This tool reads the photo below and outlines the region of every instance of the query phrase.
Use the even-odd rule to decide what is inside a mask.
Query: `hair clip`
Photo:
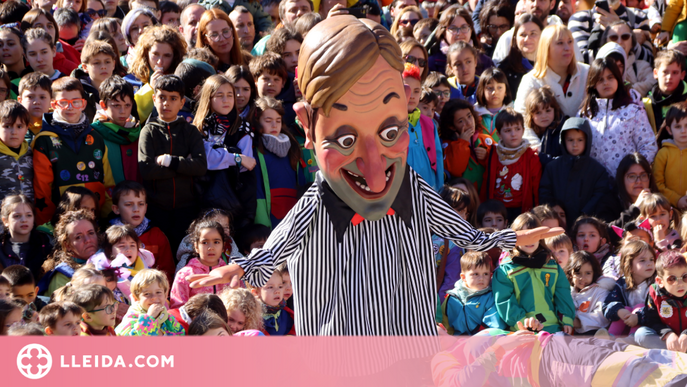
[[[9,23],[0,25],[0,28],[19,28],[20,26],[21,25],[17,22],[13,22],[15,23]]]

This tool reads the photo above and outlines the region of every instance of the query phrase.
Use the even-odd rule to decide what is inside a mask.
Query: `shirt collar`
[[[320,171],[317,174],[315,182],[318,188],[324,204],[335,230],[338,242],[343,241],[343,236],[349,226],[353,226],[351,222],[356,213],[342,200],[336,195],[327,182]],[[404,222],[407,228],[411,228],[411,219],[413,214],[412,205],[410,178],[409,168],[406,166],[402,184],[398,193],[391,207],[395,212]]]

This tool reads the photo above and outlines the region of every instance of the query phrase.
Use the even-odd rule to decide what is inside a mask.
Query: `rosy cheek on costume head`
[[[344,155],[335,149],[328,148],[330,149],[323,149],[320,153],[321,157],[319,158],[324,161],[324,165],[320,168],[324,170],[322,171],[331,175],[336,174],[338,177],[338,170],[343,166],[349,163],[354,160],[353,156],[348,156]]]

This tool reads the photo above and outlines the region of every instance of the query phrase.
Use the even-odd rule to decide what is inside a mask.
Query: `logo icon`
[[[47,348],[39,344],[30,344],[23,347],[19,352],[17,356],[17,367],[21,374],[27,378],[37,380],[35,379],[40,379],[47,375],[51,368],[52,364],[52,357]]]

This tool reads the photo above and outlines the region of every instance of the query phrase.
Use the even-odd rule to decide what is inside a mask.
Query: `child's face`
[[[260,125],[261,133],[266,134],[277,136],[281,133],[282,123],[282,118],[276,110],[270,109],[266,109],[261,115],[259,121]]]
[[[488,227],[493,228],[499,231],[504,229],[506,225],[505,219],[503,215],[499,213],[487,212],[484,216],[482,220],[481,227]]]
[[[499,108],[503,106],[503,102],[505,98],[507,85],[503,83],[499,83],[494,80],[490,80],[485,87],[484,91],[485,95],[484,96],[487,103],[487,107],[491,109]]]
[[[536,251],[539,247],[539,242],[538,240],[535,244],[523,246],[518,246],[519,249],[523,252],[530,255]]]
[[[534,124],[541,128],[546,128],[553,123],[555,117],[555,113],[554,109],[550,106],[545,106],[540,103],[535,113],[533,113],[532,118]]]
[[[88,62],[83,64],[83,66],[94,84],[98,84],[98,85],[108,78],[112,76],[115,66],[115,60],[111,56],[104,53],[99,53],[92,57]]]
[[[295,73],[295,70],[298,64],[298,58],[300,51],[301,43],[296,40],[288,40],[285,45],[285,47],[281,55],[283,59],[286,63],[288,73],[293,74]]]
[[[578,229],[576,236],[576,244],[578,249],[586,251],[593,254],[597,251],[602,244],[606,243],[605,238],[601,238],[599,232],[596,227],[590,224],[582,224]]]
[[[235,95],[235,100],[238,110],[241,111],[248,105],[251,95],[251,88],[249,83],[245,79],[241,78],[236,82],[234,83]]]
[[[87,259],[97,252],[98,246],[98,237],[91,222],[87,220],[79,220],[74,222],[73,222],[66,227],[66,231],[68,236],[68,246],[67,251],[75,257],[81,259]]]
[[[292,284],[289,273],[283,273],[282,275],[283,287],[284,285],[283,296],[284,300],[287,300],[292,296],[293,292]]]
[[[149,307],[154,304],[156,304],[164,306],[167,296],[167,289],[163,288],[159,282],[156,281],[141,289],[138,296],[132,293],[132,298],[139,303],[142,308],[147,312]]]
[[[652,238],[650,234],[644,230],[640,229],[637,229],[630,231],[626,234],[628,234],[625,239],[625,244],[629,243],[631,241],[637,240],[641,240],[653,247],[653,242]]]
[[[278,75],[270,74],[264,71],[258,78],[256,83],[258,95],[261,97],[265,97],[268,96],[276,98],[280,94],[285,83],[285,80]]]
[[[11,148],[19,148],[24,141],[24,137],[28,129],[27,123],[24,122],[20,119],[15,120],[14,122],[10,122],[9,119],[4,119],[0,124],[0,140],[6,145]]]
[[[510,148],[516,148],[522,144],[522,140],[524,132],[523,126],[519,123],[515,123],[517,124],[512,124],[503,126],[500,130],[499,135],[504,146]]]
[[[50,108],[50,103],[51,99],[50,92],[37,86],[32,89],[23,91],[17,99],[28,111],[31,116],[37,119],[42,119],[43,114],[48,113]]]
[[[434,118],[435,110],[436,106],[435,102],[425,103],[421,102],[417,105],[420,110],[422,115],[423,115],[430,118]]]
[[[672,208],[668,210],[662,207],[658,207],[657,211],[656,211],[649,215],[648,220],[653,230],[659,225],[663,227],[663,230],[667,232],[669,228],[672,215]]]
[[[245,315],[242,311],[238,309],[234,309],[228,313],[228,324],[232,332],[236,333],[244,330],[245,324],[245,319],[246,321]]]
[[[615,94],[618,88],[618,82],[612,72],[608,69],[604,69],[601,77],[595,86],[596,89],[600,98],[612,98]]]
[[[178,113],[182,108],[184,104],[184,98],[177,92],[173,92],[162,90],[157,90],[153,95],[154,104],[162,120],[169,122],[176,120]]]
[[[8,218],[3,219],[3,224],[5,224],[10,233],[10,234],[14,239],[29,235],[34,226],[34,216],[31,207],[24,203],[20,203],[15,206]]]
[[[211,100],[211,110],[216,113],[220,115],[228,115],[234,107],[235,100],[234,99],[234,93],[233,89],[231,85],[226,83],[221,85],[212,97]]]
[[[687,293],[687,266],[678,266],[667,269],[664,269],[664,272],[662,276],[657,276],[656,281],[658,285],[672,295],[681,298]]]
[[[175,12],[167,12],[162,15],[161,24],[170,26],[171,27],[175,29],[177,29],[180,25],[180,14]]]
[[[12,298],[18,298],[22,299],[28,303],[34,302],[38,293],[38,287],[33,284],[27,284],[19,286],[12,286]]]
[[[677,120],[672,123],[673,124],[667,127],[668,132],[671,134],[676,145],[681,149],[687,148],[687,117],[680,120]]]
[[[439,100],[436,107],[436,111],[441,112],[445,104],[445,103],[449,101],[451,92],[449,87],[445,85],[439,85],[431,89],[439,98]]]
[[[9,96],[10,89],[8,84],[3,80],[0,80],[0,102],[5,101]]]
[[[96,205],[96,203],[93,197],[89,196],[84,196],[80,201],[78,209],[82,209],[87,210],[93,214],[95,215]]]
[[[213,220],[219,223],[223,228],[227,236],[230,236],[231,225],[230,224],[230,220],[227,216],[221,215],[216,215]]]
[[[30,65],[34,70],[34,71],[42,73],[48,76],[52,76],[55,72],[53,66],[53,59],[56,54],[55,48],[50,47],[50,45],[41,39],[36,39],[29,42],[25,49],[26,53],[26,58]]]
[[[55,325],[54,330],[50,329],[51,332],[50,335],[61,336],[79,336],[81,331],[80,326],[80,322],[82,317],[71,312],[69,312],[63,317],[58,319]]]
[[[201,262],[202,263],[207,266],[217,266],[224,250],[223,237],[216,228],[212,228],[200,230],[200,236],[198,242],[196,242],[195,248]]]
[[[571,252],[565,245],[558,245],[560,246],[555,246],[552,250],[555,258],[558,263],[561,267],[565,267],[568,263]]]
[[[63,91],[55,93],[52,103],[52,108],[57,112],[68,122],[74,124],[78,123],[80,121],[82,113],[85,108],[85,101],[82,96],[81,92],[77,90],[71,91]]]
[[[573,285],[577,291],[581,290],[592,284],[594,274],[593,269],[591,264],[587,262],[582,265],[578,272],[573,273],[572,280],[573,278]]]
[[[472,290],[482,290],[486,288],[490,283],[491,277],[491,271],[489,267],[485,266],[479,266],[465,272],[466,273],[461,273],[461,280],[462,278],[466,287]]]
[[[263,287],[259,288],[259,297],[266,305],[275,307],[278,306],[283,299],[283,283],[282,276],[275,273],[270,279]]]
[[[3,56],[2,60],[3,64],[8,65],[14,65],[18,64],[24,60],[24,52],[19,38],[14,33],[7,31],[0,31],[0,51]]]
[[[72,9],[78,13],[83,3],[83,0],[65,0],[64,2],[64,6]]]
[[[580,130],[571,129],[565,131],[565,144],[567,152],[572,156],[579,156],[584,152],[586,144],[586,137],[584,133]]]
[[[420,43],[424,45],[424,44],[429,36],[430,36],[432,32],[429,27],[429,25],[426,25],[422,27],[424,28],[419,29],[416,31],[414,31],[414,36]]]
[[[419,103],[421,96],[422,89],[420,81],[416,79],[411,77],[406,77],[408,78],[404,78],[404,83],[409,86],[410,90],[410,97],[408,101],[408,112],[411,113],[416,109]]]
[[[131,98],[128,96],[125,96],[105,102],[100,100],[100,105],[109,119],[116,125],[124,127],[127,123],[127,121],[131,115],[133,104]]]
[[[6,335],[8,331],[11,326],[22,321],[23,313],[22,308],[16,308],[9,313],[5,319],[5,327],[0,326],[0,332],[2,335]]]
[[[450,55],[449,62],[453,73],[456,77],[459,84],[464,85],[472,85],[475,80],[475,76],[477,61],[471,50],[465,49],[458,52],[455,52]]]
[[[116,320],[116,311],[117,303],[115,300],[105,297],[103,301],[92,311],[86,311],[83,315],[84,321],[94,328],[99,330],[105,327],[114,327]]]
[[[632,260],[631,270],[632,276],[636,283],[640,283],[653,275],[655,271],[655,258],[651,253],[647,251]]]
[[[111,259],[113,259],[119,254],[126,256],[129,262],[129,264],[133,264],[136,259],[138,255],[138,251],[139,247],[136,241],[130,237],[126,236],[118,241],[115,245],[112,246],[112,254]]]
[[[675,62],[668,64],[662,63],[659,67],[654,69],[654,78],[658,80],[659,88],[663,94],[672,94],[685,76],[685,72],[677,62]]]
[[[469,109],[455,110],[453,123],[452,127],[459,135],[466,131],[474,130],[475,126],[475,119],[470,110]]]
[[[117,204],[112,206],[113,212],[121,217],[122,222],[129,225],[134,228],[138,227],[143,222],[147,209],[146,196],[142,193],[138,193],[134,191],[130,191],[122,195],[121,195]]]
[[[13,297],[12,296],[11,287],[8,285],[0,284],[0,299],[9,300]]]
[[[561,227],[566,228],[567,224],[567,220],[565,212],[563,208],[559,205],[556,205],[552,207],[553,211],[557,214],[561,224],[560,225]]]
[[[174,54],[173,48],[170,44],[162,42],[155,42],[151,47],[148,53],[148,59],[150,67],[155,71],[162,71],[163,73],[167,73],[170,67],[173,60]]]

